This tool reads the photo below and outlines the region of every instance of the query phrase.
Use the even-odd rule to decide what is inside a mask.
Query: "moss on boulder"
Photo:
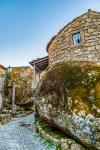
[[[98,113],[97,111],[98,107],[100,110],[100,66],[93,65],[89,64],[88,63],[83,66],[82,66],[78,64],[70,63],[65,63],[59,64],[55,66],[50,70],[47,73],[42,82],[39,93],[40,96],[44,96],[48,101],[49,103],[49,99],[51,103],[55,103],[56,100],[58,104],[62,104],[60,103],[63,102],[64,109],[67,108],[66,110],[66,112],[68,108],[68,111],[72,112],[72,110],[76,109],[77,111],[75,112],[79,113],[79,111],[83,110],[86,112],[86,116],[89,112],[91,113],[96,117],[98,117]],[[53,98],[52,99],[48,97],[51,95],[49,94],[51,94]]]
[[[88,147],[92,147],[89,145],[92,145],[94,149],[99,147],[96,147],[95,134],[94,135],[95,131],[96,130],[92,129],[93,123],[93,118],[99,118],[100,116],[100,66],[95,64],[89,63],[66,62],[59,64],[58,64],[51,68],[44,77],[38,89],[37,88],[37,93],[41,98],[39,102],[38,100],[36,105],[38,109],[38,113],[43,117],[51,121],[55,124],[60,128],[64,130],[64,132],[71,134],[74,138],[78,139],[80,140],[82,144],[86,144]]]

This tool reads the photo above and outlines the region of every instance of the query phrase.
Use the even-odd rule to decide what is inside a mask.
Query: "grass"
[[[61,145],[57,145],[56,148],[56,150],[62,150],[61,147]]]
[[[45,132],[46,133],[51,136],[58,140],[62,139],[60,138],[65,136],[59,131],[59,130],[54,127],[52,127],[49,123],[44,120],[39,120],[39,124],[41,127]],[[44,142],[44,144],[48,146],[49,147],[51,147],[55,145],[51,142],[53,141],[47,140],[44,139],[44,138],[40,133],[39,136],[40,138],[46,140]],[[56,150],[61,150],[61,145],[56,145]]]
[[[56,135],[55,138],[57,139],[61,139],[61,136],[60,135]]]
[[[42,128],[47,134],[52,135],[53,132],[49,126],[46,121],[42,120],[41,121],[40,119],[39,124]]]
[[[53,131],[51,129],[47,128],[45,128],[45,132],[50,135],[52,135]]]
[[[46,122],[44,120],[40,120],[39,122],[39,126],[40,124],[42,128],[43,127],[46,126]]]
[[[48,145],[48,147],[53,147],[55,145],[49,140],[45,140],[44,144]]]

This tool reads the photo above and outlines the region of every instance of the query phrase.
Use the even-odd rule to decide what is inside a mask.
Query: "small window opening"
[[[81,41],[81,37],[79,32],[77,33],[76,33],[72,35],[73,43],[75,45],[80,43]]]

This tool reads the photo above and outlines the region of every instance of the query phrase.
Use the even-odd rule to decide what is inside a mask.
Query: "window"
[[[73,43],[75,45],[80,43],[81,41],[81,37],[79,32],[77,33],[76,33],[72,35]]]

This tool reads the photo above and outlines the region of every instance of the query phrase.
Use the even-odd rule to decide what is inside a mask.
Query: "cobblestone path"
[[[25,117],[16,119],[11,121],[6,125],[0,125],[0,150],[53,150],[56,148],[50,148],[46,145],[45,145],[43,140],[41,140],[35,131],[35,126],[33,125],[34,121],[34,114],[31,114]],[[27,127],[24,126],[25,122],[27,125]]]

